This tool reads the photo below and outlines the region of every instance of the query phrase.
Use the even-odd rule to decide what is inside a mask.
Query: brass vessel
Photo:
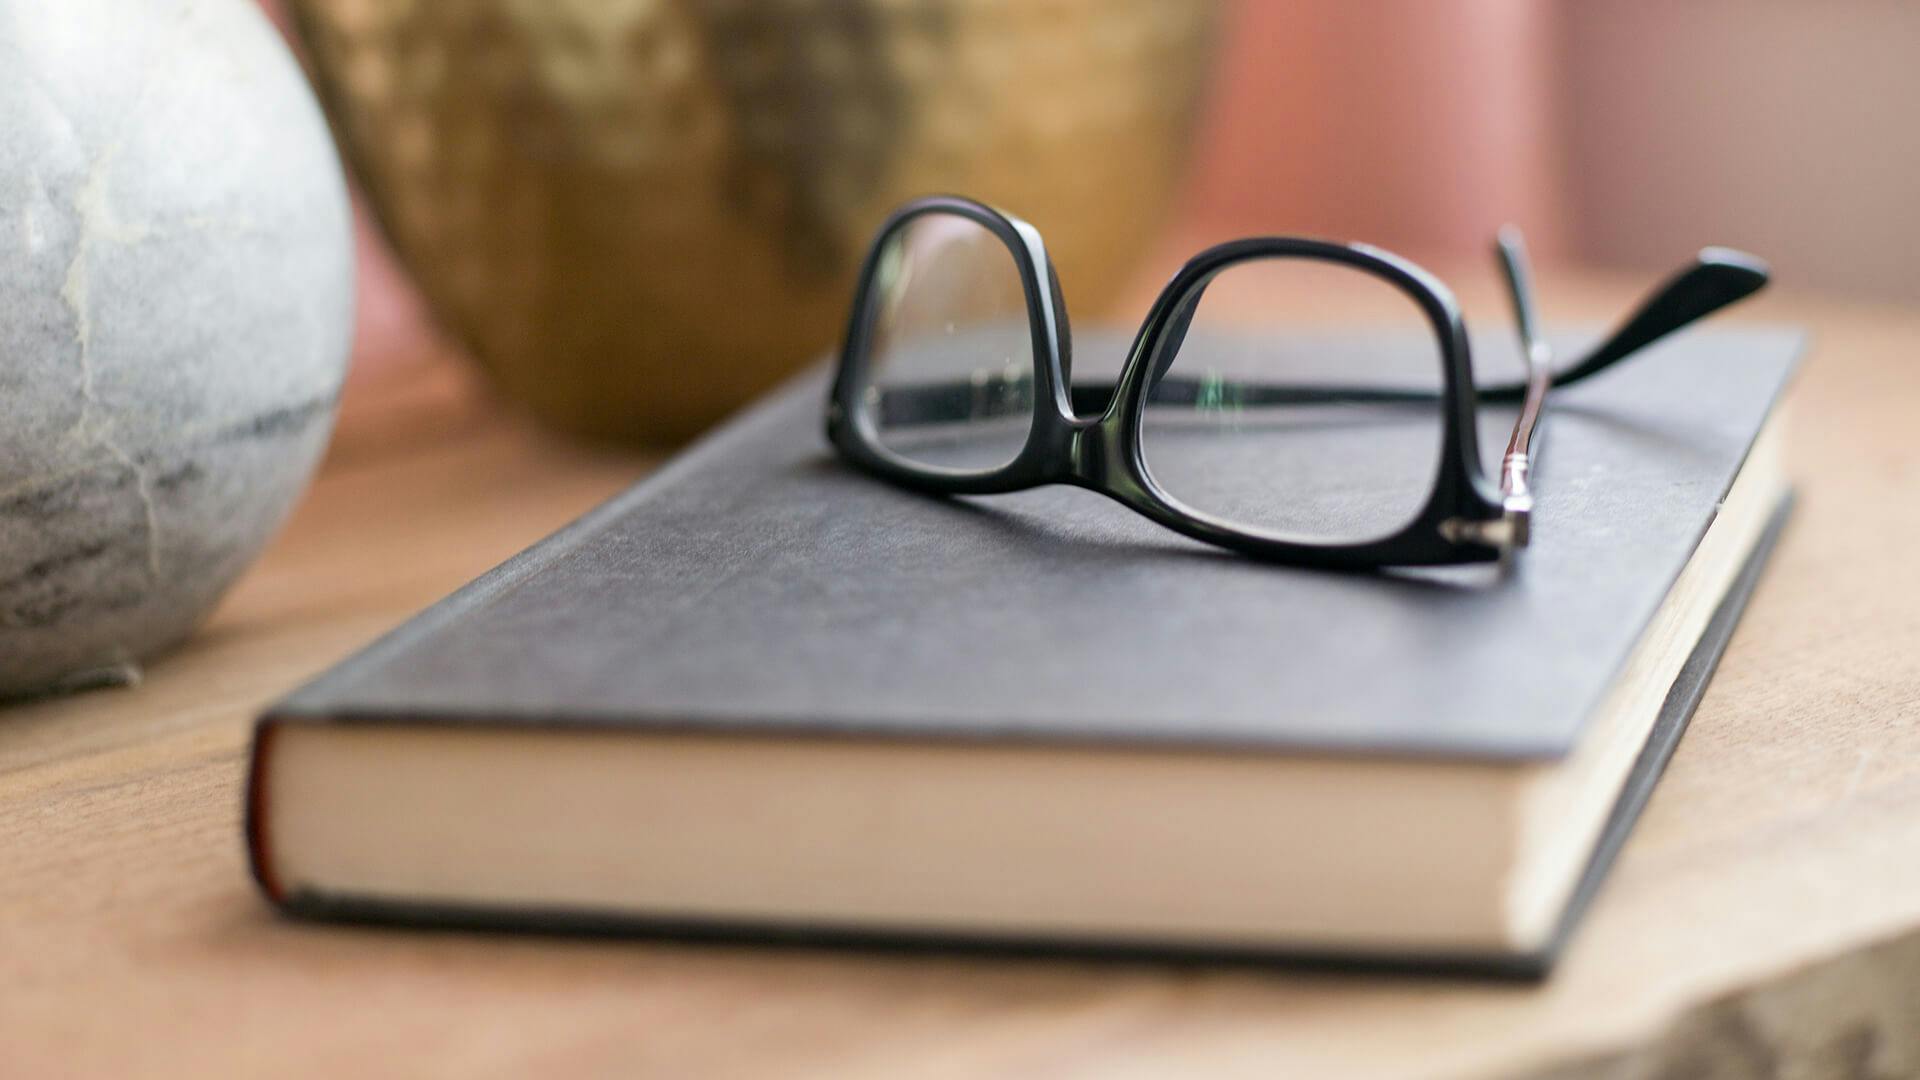
[[[440,317],[486,368],[499,389],[560,428],[595,437],[658,443],[686,438],[837,340],[868,235],[892,205],[915,194],[951,190],[991,201],[1036,222],[1047,235],[1071,301],[1091,311],[1117,290],[1155,229],[1178,177],[1209,54],[1215,10],[1204,0],[291,0],[329,109],[378,216]]]

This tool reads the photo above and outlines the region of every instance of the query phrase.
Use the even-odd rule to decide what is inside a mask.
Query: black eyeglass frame
[[[1519,382],[1476,389],[1468,334],[1458,303],[1444,284],[1411,261],[1367,245],[1294,237],[1257,237],[1230,241],[1205,249],[1186,263],[1161,291],[1129,348],[1120,376],[1097,416],[1077,412],[1071,378],[1071,332],[1057,277],[1038,229],[1015,217],[962,196],[930,196],[903,204],[881,225],[864,261],[827,410],[827,438],[851,464],[904,487],[942,495],[996,494],[1060,482],[1099,492],[1183,535],[1261,559],[1333,569],[1455,564],[1494,561],[1528,542],[1531,495],[1527,487],[1534,433],[1546,390],[1590,375],[1662,336],[1761,287],[1768,279],[1764,263],[1738,252],[1712,248],[1653,295],[1613,335],[1578,363],[1556,374],[1537,334],[1523,250],[1516,234],[1503,234],[1500,251],[1516,309],[1529,375]],[[1315,258],[1368,273],[1402,292],[1420,309],[1435,334],[1442,371],[1442,445],[1433,486],[1421,510],[1400,529],[1380,538],[1346,543],[1311,540],[1247,528],[1183,504],[1156,483],[1143,455],[1142,432],[1150,393],[1170,367],[1205,289],[1216,275],[1242,262],[1273,258]],[[887,449],[861,400],[869,381],[879,263],[893,234],[929,213],[955,215],[989,230],[1009,249],[1020,274],[1032,337],[1034,405],[1025,443],[1010,461],[987,470],[952,469],[912,461]],[[1523,409],[1498,482],[1481,465],[1477,427],[1478,401],[1520,401]]]

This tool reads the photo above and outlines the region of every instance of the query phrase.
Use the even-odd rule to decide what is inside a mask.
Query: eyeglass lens
[[[1270,257],[1233,264],[1211,280],[1201,295],[1190,327],[1164,375],[1150,391],[1143,417],[1141,453],[1149,475],[1176,503],[1241,529],[1309,543],[1355,543],[1391,537],[1418,516],[1435,484],[1442,444],[1443,361],[1432,326],[1412,298],[1376,275],[1326,259]]]
[[[870,287],[868,352],[860,405],[884,449],[915,464],[970,471],[990,471],[1010,463],[1023,447],[1032,425],[1035,369],[1025,291],[1013,253],[993,231],[963,215],[933,212],[911,218],[883,239]]]

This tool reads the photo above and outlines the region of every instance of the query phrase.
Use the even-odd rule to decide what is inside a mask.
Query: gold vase
[[[292,0],[327,105],[384,228],[437,312],[508,395],[558,427],[595,437],[654,443],[683,439],[834,343],[845,318],[854,271],[873,229],[892,205],[913,195],[946,190],[979,197],[1033,220],[1046,233],[1071,301],[1092,310],[1117,290],[1155,229],[1177,178],[1211,43],[1215,11],[1205,0]]]

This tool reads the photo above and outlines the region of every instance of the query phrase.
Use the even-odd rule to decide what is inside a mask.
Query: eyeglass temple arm
[[[1771,280],[1768,265],[1755,256],[1729,248],[1711,247],[1702,250],[1693,262],[1657,287],[1606,339],[1586,353],[1579,361],[1553,374],[1549,385],[1556,388],[1589,377],[1673,332],[1760,290]],[[1482,401],[1513,402],[1525,399],[1530,384],[1524,380],[1479,387],[1476,394]]]
[[[1148,392],[1151,404],[1177,406],[1201,404],[1209,394],[1218,393],[1223,386],[1231,387],[1234,405],[1244,407],[1379,404],[1433,405],[1438,396],[1436,390],[1381,387],[1233,382],[1222,383],[1168,374]],[[880,393],[877,421],[887,427],[960,422],[996,413],[995,384],[957,380],[946,382],[890,387]],[[1098,415],[1106,409],[1116,389],[1110,384],[1074,384],[1069,397],[1077,414]]]
[[[1539,334],[1529,262],[1523,236],[1517,227],[1509,225],[1500,230],[1495,245],[1515,317],[1525,369],[1521,406],[1498,472],[1505,546],[1517,548],[1528,544],[1533,503],[1530,476],[1537,451],[1536,436],[1549,388],[1554,384],[1552,348]]]

